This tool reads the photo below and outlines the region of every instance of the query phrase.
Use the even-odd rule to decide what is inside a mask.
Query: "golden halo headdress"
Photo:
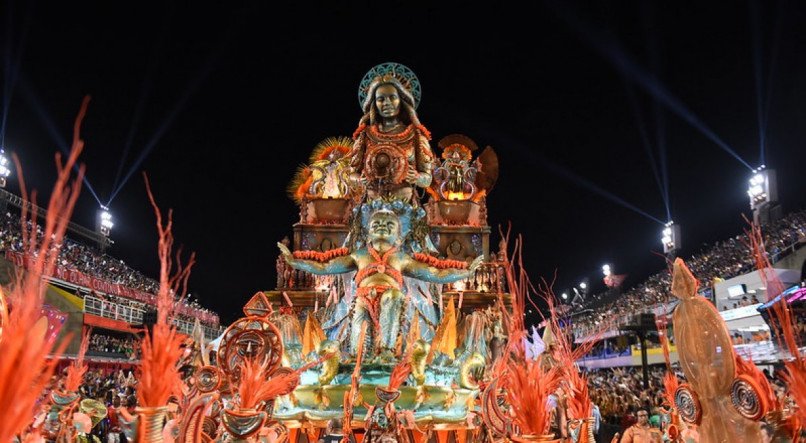
[[[395,83],[399,85],[412,96],[415,110],[418,106],[422,95],[421,86],[419,80],[413,71],[404,65],[393,62],[388,62],[377,65],[368,71],[362,79],[358,89],[359,106],[363,109],[366,107],[370,87],[375,83],[379,81],[386,83]]]

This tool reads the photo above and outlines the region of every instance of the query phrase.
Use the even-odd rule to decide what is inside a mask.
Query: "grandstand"
[[[44,312],[52,332],[71,339],[65,352],[66,358],[77,353],[82,328],[92,326],[88,358],[98,363],[137,363],[136,337],[148,324],[148,313],[156,310],[156,292],[159,286],[157,281],[128,266],[121,260],[76,240],[77,236],[93,241],[92,231],[71,223],[61,249],[56,269],[47,277]],[[18,210],[23,202],[12,199],[13,195],[4,191],[2,196],[6,211],[0,215],[0,285],[10,284],[17,272],[26,270],[31,260],[23,247],[22,224]],[[197,305],[177,299],[173,321],[181,334],[191,335],[199,327],[206,340],[213,340],[223,332],[218,315]],[[32,222],[27,220],[26,230],[32,229]],[[37,225],[37,235],[42,235],[41,227]]]
[[[769,328],[764,316],[765,303],[769,298],[757,270],[745,235],[741,234],[717,243],[706,250],[685,260],[701,283],[700,294],[714,303],[728,326],[739,353],[761,364],[771,364],[785,357],[777,350],[770,338]],[[580,364],[589,368],[631,366],[641,365],[640,343],[624,329],[641,313],[652,313],[659,316],[670,315],[678,302],[670,292],[671,275],[668,270],[663,270],[623,292],[617,289],[590,297],[585,304],[577,305],[571,313],[575,342],[580,343],[596,338],[600,341]],[[776,275],[795,296],[785,295],[795,307],[803,303],[800,288],[804,283],[804,266],[806,259],[806,215],[806,209],[788,215],[765,229],[765,245]],[[648,364],[663,363],[663,356],[658,343],[649,343]],[[672,345],[672,361],[676,360],[676,353]],[[672,342],[674,336],[670,330]]]

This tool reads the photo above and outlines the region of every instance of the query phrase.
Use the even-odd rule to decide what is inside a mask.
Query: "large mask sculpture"
[[[736,360],[728,330],[723,320],[712,303],[697,294],[698,282],[680,258],[674,262],[672,293],[681,300],[673,315],[674,329],[680,363],[688,382],[680,386],[675,394],[676,407],[682,419],[691,425],[697,425],[701,443],[730,442],[761,442],[760,424],[751,418],[759,419],[765,412],[760,404],[762,396],[738,376]]]

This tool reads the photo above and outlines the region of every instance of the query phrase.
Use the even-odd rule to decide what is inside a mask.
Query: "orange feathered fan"
[[[45,334],[46,328],[37,327],[43,320],[41,311],[43,303],[44,286],[42,276],[51,273],[55,266],[61,244],[80,191],[84,170],[83,166],[79,167],[76,176],[71,179],[71,175],[84,144],[80,137],[80,127],[90,98],[86,96],[75,121],[72,148],[64,164],[60,154],[56,154],[57,179],[45,214],[37,214],[38,206],[25,204],[22,209],[21,226],[26,227],[29,219],[31,223],[30,231],[23,227],[23,244],[25,253],[32,259],[26,273],[19,274],[7,293],[11,312],[1,312],[3,328],[0,338],[0,423],[0,442],[12,441],[28,427],[35,412],[34,404],[50,380],[58,360],[46,358],[51,354],[59,355],[63,352],[66,342],[56,346],[54,341]],[[36,193],[32,192],[29,200],[19,163],[15,156],[23,201],[35,203]],[[37,220],[40,215],[45,218],[40,242],[37,233]]]
[[[139,368],[138,386],[136,392],[139,404],[148,407],[166,406],[171,395],[182,396],[182,383],[177,364],[183,352],[182,345],[183,340],[170,320],[173,313],[175,295],[180,299],[184,297],[190,272],[196,257],[192,253],[187,265],[183,266],[178,252],[174,264],[172,253],[174,238],[172,232],[172,211],[168,211],[167,222],[163,225],[163,216],[153,196],[148,179],[144,174],[145,182],[148,196],[156,215],[156,223],[158,234],[158,254],[160,262],[160,282],[157,298],[157,321],[151,332],[147,331],[140,345],[141,353],[141,364]]]

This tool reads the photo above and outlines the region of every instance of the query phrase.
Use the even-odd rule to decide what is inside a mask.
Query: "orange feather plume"
[[[505,307],[503,299],[499,296],[498,302],[504,322],[507,326],[509,337],[504,355],[493,364],[492,375],[500,378],[515,422],[524,434],[543,434],[548,431],[551,412],[548,406],[549,397],[553,394],[561,382],[562,368],[558,366],[544,365],[539,360],[526,359],[526,351],[523,341],[527,334],[524,321],[524,315],[527,304],[538,309],[530,295],[534,290],[522,262],[522,240],[519,236],[512,253],[507,256],[511,258],[505,264],[505,274],[512,298],[511,302],[512,308],[510,315]],[[509,234],[501,233],[504,245],[509,244]]]
[[[795,359],[785,362],[785,370],[780,375],[787,385],[789,394],[798,406],[795,416],[802,422],[806,421],[806,361],[800,351],[795,331],[796,321],[791,312],[786,299],[783,297],[770,307],[770,325],[781,347],[785,347]],[[783,284],[774,272],[767,253],[764,247],[764,240],[760,226],[754,225],[748,233],[749,243],[755,259],[757,268],[767,289],[768,301],[781,294],[784,290]]]
[[[510,359],[505,377],[506,385],[506,397],[514,417],[514,421],[520,428],[524,434],[532,434],[541,435],[547,433],[551,416],[548,406],[549,396],[553,393],[560,381],[561,374],[558,367],[546,368],[537,361],[532,360],[520,361]]]
[[[72,148],[63,164],[61,154],[56,154],[57,179],[49,200],[40,243],[37,236],[37,206],[24,204],[22,209],[21,226],[26,227],[29,219],[32,223],[30,230],[23,229],[23,244],[25,252],[32,257],[31,264],[26,273],[20,273],[14,283],[7,292],[9,305],[14,306],[10,313],[2,312],[4,328],[0,337],[0,418],[0,441],[11,441],[28,427],[36,411],[34,405],[50,380],[58,359],[48,359],[48,354],[62,354],[67,342],[56,345],[54,340],[45,334],[46,328],[37,327],[43,320],[41,312],[44,295],[43,275],[49,275],[55,266],[61,244],[81,188],[84,171],[83,166],[79,167],[76,177],[70,177],[85,143],[80,138],[80,127],[89,102],[89,97],[85,97],[75,122]],[[23,202],[36,202],[36,193],[32,192],[29,199],[19,162],[15,155]]]
[[[762,404],[766,410],[770,410],[776,406],[778,402],[774,392],[769,382],[763,372],[751,361],[745,360],[740,356],[736,354],[735,358],[736,362],[736,372],[737,376],[748,376],[755,387],[761,395]]]
[[[678,378],[673,372],[669,371],[664,374],[663,382],[664,386],[664,397],[668,407],[675,407],[675,402],[674,397],[677,390],[680,384]]]
[[[666,317],[662,316],[656,323],[658,334],[664,357],[664,359],[667,371],[664,375],[663,381],[664,387],[664,397],[667,407],[675,407],[675,402],[674,398],[676,391],[679,386],[679,381],[676,375],[672,370],[671,366],[670,347],[668,338],[666,332],[666,328],[668,323]]]
[[[240,400],[240,407],[246,409],[251,409],[256,408],[261,401],[291,392],[299,382],[299,373],[293,372],[282,374],[270,380],[267,380],[268,360],[246,359],[241,366],[241,377],[238,388]]]
[[[160,284],[157,296],[157,321],[150,333],[147,331],[141,343],[141,363],[139,370],[137,396],[140,405],[150,407],[166,406],[170,395],[182,396],[182,383],[177,364],[183,352],[182,345],[183,339],[169,320],[173,313],[175,293],[180,298],[184,297],[190,272],[196,257],[192,253],[187,265],[183,267],[179,252],[176,256],[176,265],[171,255],[174,238],[172,232],[172,211],[168,211],[167,222],[163,225],[163,216],[153,196],[148,179],[144,174],[145,182],[148,196],[156,215],[156,223],[158,234],[158,254],[160,262]]]
[[[565,333],[565,329],[560,324],[555,305],[556,297],[553,292],[551,283],[544,281],[539,286],[538,293],[547,305],[550,315],[546,322],[548,328],[555,332],[552,349],[546,349],[549,354],[547,360],[558,366],[562,379],[561,385],[566,390],[569,418],[586,419],[592,416],[592,403],[590,398],[587,377],[581,373],[576,362],[590,351],[604,332],[604,327],[597,330],[590,339],[574,347],[569,334]],[[550,343],[546,343],[547,348]]]
[[[77,391],[87,370],[87,367],[84,363],[84,358],[89,346],[89,340],[92,328],[86,328],[83,332],[79,350],[75,361],[67,368],[67,372],[64,383],[64,389],[69,392],[73,392]]]
[[[413,351],[413,346],[408,346],[406,353],[398,364],[392,370],[387,388],[389,390],[397,390],[406,380],[411,373],[412,370],[410,360],[411,355]],[[419,320],[415,317],[414,322]]]
[[[367,324],[362,322],[362,328],[360,334],[358,348],[356,351],[356,358],[355,367],[351,377],[351,382],[350,389],[344,393],[343,408],[343,433],[344,437],[342,441],[345,443],[349,442],[349,437],[352,432],[351,420],[352,420],[354,405],[359,398],[359,382],[367,330]]]

